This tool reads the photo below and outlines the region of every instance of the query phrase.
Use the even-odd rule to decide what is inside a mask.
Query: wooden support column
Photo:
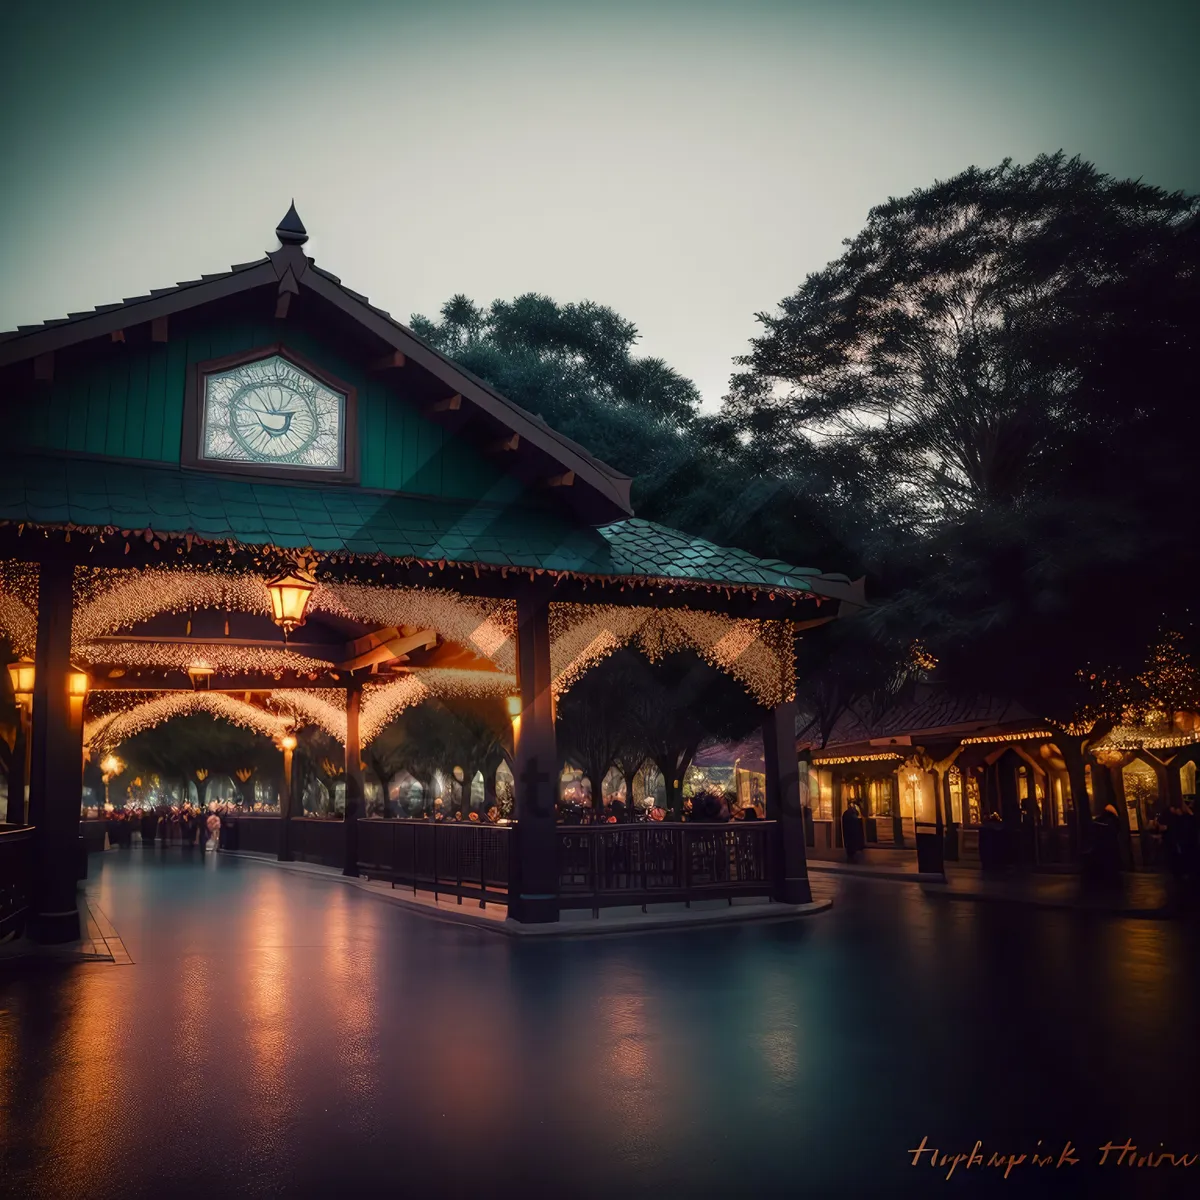
[[[515,849],[510,890],[509,917],[525,923],[553,922],[559,920],[559,882],[555,820],[555,803],[559,772],[551,688],[549,606],[545,597],[531,591],[521,593],[517,599],[517,679],[522,711],[514,723],[515,744],[514,769],[516,810]]]
[[[30,823],[34,825],[34,900],[31,935],[40,941],[55,944],[79,939],[80,925],[76,894],[80,849],[80,812],[82,796],[82,698],[73,699],[68,695],[71,639],[73,568],[68,562],[42,563],[39,574],[39,596],[30,764]]]
[[[773,899],[782,903],[799,904],[812,902],[811,886],[807,875],[803,810],[808,801],[806,771],[802,782],[795,742],[796,706],[794,701],[787,701],[767,711],[762,727],[766,776],[767,819],[774,821],[774,862]]]
[[[361,685],[353,684],[347,688],[345,762],[344,858],[343,875],[358,877],[358,818],[364,812],[363,798],[364,792],[359,725],[360,719]]]
[[[293,806],[292,783],[292,766],[293,748],[281,747],[283,758],[283,773],[279,798],[280,810],[280,846],[278,854],[278,861],[294,861],[294,855],[291,846],[291,831],[290,824]]]

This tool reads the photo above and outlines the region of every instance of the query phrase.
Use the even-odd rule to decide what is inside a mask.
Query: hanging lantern
[[[86,696],[90,682],[87,674],[83,671],[73,669],[67,674],[68,694],[74,698],[81,698]]]
[[[201,661],[188,665],[187,672],[194,690],[207,690],[210,686],[210,682],[215,670],[211,665]]]
[[[297,739],[292,733],[286,733],[280,738],[279,742],[280,748],[286,751],[293,751],[297,745]]]
[[[18,698],[31,696],[34,690],[35,672],[35,664],[26,657],[7,665],[13,692]]]
[[[507,697],[506,703],[508,714],[511,718],[516,719],[521,715],[522,707],[520,695],[511,695]]]
[[[308,602],[316,586],[316,581],[298,569],[268,581],[267,586],[270,592],[273,621],[283,629],[285,636],[305,623]]]

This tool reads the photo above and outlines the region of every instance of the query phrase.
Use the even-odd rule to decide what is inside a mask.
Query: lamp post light
[[[13,692],[19,704],[23,706],[31,704],[36,675],[35,664],[29,658],[22,658],[8,665],[8,671]]]
[[[110,785],[111,779],[121,774],[125,769],[125,763],[114,754],[110,753],[101,761],[100,766],[105,789],[105,811],[111,810]]]
[[[283,754],[283,791],[280,797],[280,847],[278,857],[280,861],[293,861],[294,855],[291,847],[290,826],[293,805],[292,788],[292,756],[298,742],[293,732],[287,730],[276,741]]]
[[[6,817],[7,823],[23,826],[27,821],[27,789],[30,775],[31,753],[31,722],[35,676],[35,665],[29,658],[22,658],[8,665],[8,671],[19,714],[20,744],[14,747],[14,765],[19,764],[22,772],[19,783],[14,788],[11,781]]]
[[[298,568],[268,581],[267,586],[270,594],[273,620],[283,630],[285,638],[296,628],[304,624],[309,600],[316,587],[316,581]]]

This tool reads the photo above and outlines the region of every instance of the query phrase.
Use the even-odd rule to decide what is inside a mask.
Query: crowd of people
[[[140,808],[129,807],[112,810],[104,816],[109,845],[129,847],[136,844],[146,846],[159,844],[215,850],[221,845],[223,834],[226,842],[231,841],[232,818],[239,810],[233,805],[213,804],[204,809],[189,804]]]

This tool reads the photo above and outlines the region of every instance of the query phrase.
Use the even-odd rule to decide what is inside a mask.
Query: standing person
[[[207,821],[208,838],[204,848],[208,852],[214,852],[219,849],[221,829],[221,817],[214,811],[208,816]]]
[[[1114,886],[1120,883],[1121,857],[1120,840],[1121,832],[1120,817],[1113,804],[1106,804],[1102,812],[1093,822],[1093,876],[1096,882],[1104,886]]]
[[[1183,802],[1179,824],[1182,864],[1184,875],[1192,880],[1193,884],[1200,883],[1200,829],[1198,829],[1194,797],[1186,797]]]
[[[865,841],[862,820],[855,801],[850,801],[842,815],[841,820],[843,841],[848,862],[854,862],[858,854],[864,849]]]
[[[1172,799],[1169,804],[1167,811],[1156,819],[1154,825],[1155,831],[1160,834],[1165,862],[1170,875],[1174,881],[1179,882],[1184,874],[1185,847],[1184,818],[1181,801]]]
[[[1037,860],[1037,840],[1038,810],[1033,795],[1028,795],[1020,802],[1021,820],[1021,833],[1024,858],[1027,863],[1034,864]],[[1034,787],[1031,781],[1030,788]]]

